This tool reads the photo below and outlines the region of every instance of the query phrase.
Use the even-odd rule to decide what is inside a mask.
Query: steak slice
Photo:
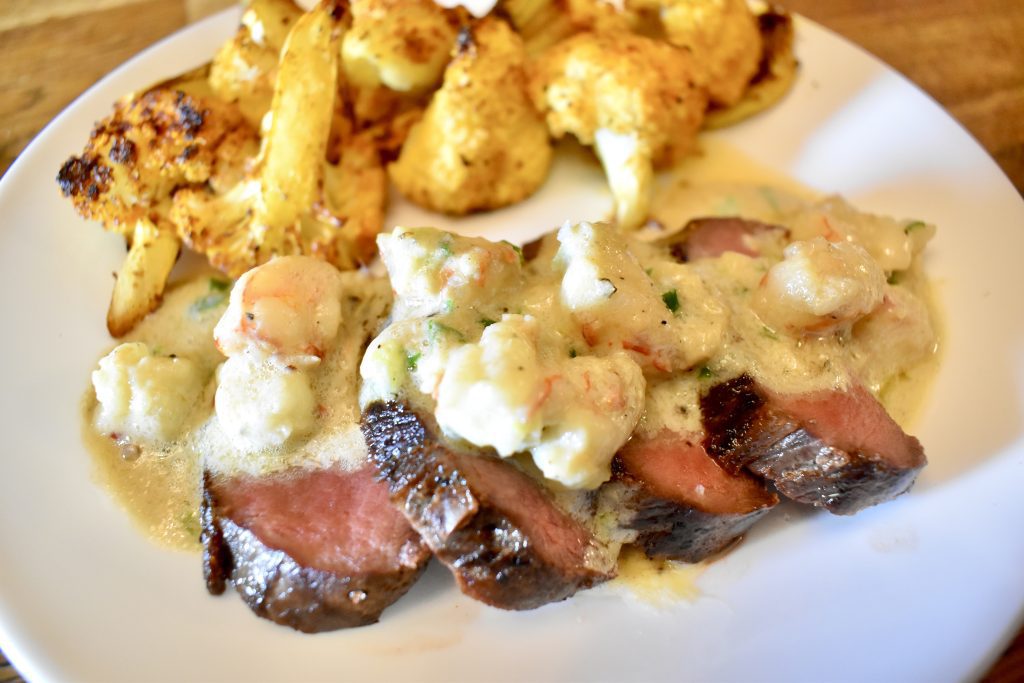
[[[706,217],[691,219],[682,231],[665,239],[665,241],[673,258],[678,262],[683,262],[717,257],[726,252],[735,252],[752,257],[760,256],[760,250],[757,240],[773,232],[788,234],[788,230],[783,227],[754,220],[737,217]]]
[[[850,514],[890,499],[909,490],[926,459],[920,442],[905,433],[870,392],[858,384],[846,391],[821,391],[800,395],[783,395],[765,390],[746,374],[714,387],[700,400],[706,433],[704,445],[708,453],[725,469],[735,473],[745,468],[772,483],[785,496],[796,501],[821,507],[835,514]]]
[[[753,477],[743,472],[732,474],[722,469],[705,451],[700,442],[700,435],[685,435],[666,430],[650,438],[633,438],[616,456],[613,462],[613,482],[608,486],[621,486],[624,490],[616,496],[621,526],[638,531],[636,542],[651,559],[667,559],[698,562],[727,548],[778,502],[778,498]]]
[[[418,578],[431,556],[427,547],[388,500],[387,488],[377,480],[370,465],[352,472],[339,469],[299,470],[262,478],[205,476],[202,515],[205,576],[210,593],[222,594],[229,579],[255,614],[305,632],[318,632],[375,623],[383,610],[404,594]]]
[[[453,573],[462,592],[473,598],[502,609],[530,609],[565,598],[612,577],[612,573],[599,565],[600,547],[586,528],[559,508],[540,484],[510,463],[483,451],[462,451],[441,442],[436,436],[436,427],[399,402],[375,402],[364,409],[362,427],[371,457],[390,489],[392,500],[439,558]]]

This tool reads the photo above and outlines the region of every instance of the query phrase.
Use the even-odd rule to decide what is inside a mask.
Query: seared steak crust
[[[762,389],[748,376],[743,375],[714,387],[700,400],[706,434],[703,446],[729,472],[737,472],[745,468],[770,482],[787,498],[827,509],[834,514],[850,514],[890,499],[908,490],[926,461],[920,442],[903,432],[874,397],[861,386],[842,391],[823,391],[801,396],[782,396]]]
[[[583,526],[559,509],[539,484],[510,463],[483,452],[462,452],[439,441],[435,428],[401,402],[376,402],[364,409],[362,426],[372,459],[390,490],[391,498],[430,547],[436,556],[450,568],[463,592],[476,599],[502,609],[529,609],[564,599],[611,577],[609,573],[587,563],[596,548],[592,535]]]
[[[305,632],[318,632],[375,623],[383,610],[404,594],[420,575],[429,560],[429,550],[388,502],[386,491],[368,467],[355,472],[324,470],[285,474],[262,479],[205,477],[202,515],[205,575],[210,593],[220,594],[229,580],[256,615]]]
[[[622,526],[639,532],[635,542],[651,558],[698,562],[729,547],[778,502],[778,497],[766,490],[757,480],[745,473],[730,474],[719,467],[705,452],[697,435],[691,439],[685,435],[665,432],[652,438],[634,439],[613,459],[613,481],[609,486],[623,487],[616,497]]]

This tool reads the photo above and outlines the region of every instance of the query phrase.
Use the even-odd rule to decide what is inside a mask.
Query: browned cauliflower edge
[[[396,162],[388,167],[390,178],[401,193],[415,203],[432,210],[454,215],[499,208],[519,201],[531,195],[545,180],[551,162],[552,150],[544,123],[532,106],[526,92],[526,56],[521,38],[503,21],[493,16],[461,30],[454,57],[445,72],[443,85],[434,95],[421,120],[413,126]]]
[[[533,64],[529,91],[537,108],[545,113],[548,128],[556,138],[572,133],[584,145],[592,145],[600,158],[616,203],[616,222],[622,230],[637,228],[647,217],[653,189],[655,167],[673,163],[692,150],[707,106],[707,96],[698,83],[698,68],[689,52],[660,41],[627,32],[587,33],[577,34],[555,45]]]

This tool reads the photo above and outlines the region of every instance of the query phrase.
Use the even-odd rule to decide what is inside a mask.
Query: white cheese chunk
[[[96,426],[101,432],[147,443],[157,443],[171,441],[177,436],[203,390],[203,376],[197,365],[186,358],[154,355],[146,344],[139,342],[121,344],[99,361],[99,368],[92,373],[92,382],[99,405],[96,417]]]
[[[301,370],[283,365],[255,354],[241,354],[229,358],[217,371],[218,384],[215,400],[216,415],[223,431],[244,450],[253,451],[280,447],[296,436],[308,434],[316,425],[316,400],[307,374]]]
[[[520,256],[510,243],[493,243],[483,239],[458,236],[432,228],[398,228],[390,233],[378,236],[377,241],[382,259],[387,269],[397,299],[392,318],[400,319],[448,312],[464,304],[487,300],[519,285],[521,278]]]
[[[635,427],[643,407],[645,382],[640,368],[622,352],[605,358],[591,357],[567,358],[561,363],[545,362],[537,344],[541,335],[536,320],[529,316],[505,315],[502,320],[485,328],[479,343],[462,345],[451,352],[437,395],[436,419],[444,431],[476,445],[493,447],[502,457],[529,450],[544,476],[573,488],[595,488],[610,477],[610,460]]]

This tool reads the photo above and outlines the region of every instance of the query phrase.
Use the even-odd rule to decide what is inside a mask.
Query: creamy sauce
[[[342,304],[344,318],[337,343],[311,380],[320,407],[317,417],[319,429],[311,437],[282,450],[254,453],[241,452],[222,434],[213,415],[214,372],[225,358],[213,343],[213,328],[227,307],[230,284],[219,275],[205,275],[173,286],[166,294],[163,305],[121,341],[147,343],[154,354],[186,357],[199,364],[209,384],[192,410],[182,437],[166,444],[129,444],[96,429],[97,400],[91,387],[82,400],[82,437],[93,459],[94,477],[124,507],[138,528],[151,540],[166,547],[194,551],[199,549],[199,524],[200,484],[203,468],[222,473],[264,474],[292,467],[321,467],[332,463],[355,468],[365,460],[365,445],[358,428],[359,409],[356,397],[357,365],[365,343],[389,305],[387,282],[353,273],[342,275],[347,286]]]
[[[624,589],[633,598],[641,602],[657,607],[666,607],[682,601],[693,602],[702,595],[696,582],[708,567],[707,563],[690,564],[666,560],[654,560],[647,558],[641,550],[626,546],[618,556],[618,573],[609,588]]]
[[[347,291],[359,291],[360,299],[344,299],[344,322],[338,344],[310,376],[320,411],[317,431],[283,448],[255,454],[237,451],[219,428],[213,412],[214,371],[224,358],[213,344],[212,330],[227,304],[227,290],[208,275],[170,289],[161,308],[141,323],[126,339],[147,342],[156,354],[187,356],[199,364],[210,384],[189,419],[186,437],[161,447],[124,448],[94,427],[95,395],[90,389],[82,403],[83,437],[94,459],[96,478],[130,514],[137,526],[150,538],[166,547],[198,550],[199,481],[203,467],[227,473],[264,474],[294,466],[318,467],[339,461],[339,454],[349,454],[344,466],[355,466],[365,458],[365,445],[358,430],[358,368],[366,335],[372,332],[388,307],[389,289],[386,280],[368,284],[347,273]],[[666,427],[683,432],[700,431],[699,395],[715,377],[725,377],[745,369],[773,388],[789,392],[843,386],[844,374],[816,361],[839,353],[832,340],[806,340],[796,346],[771,338],[742,295],[730,298],[730,323],[743,342],[725,342],[712,358],[688,371],[647,378],[647,391],[637,433],[656,432]],[[639,234],[643,240],[658,239],[696,216],[741,216],[771,223],[785,223],[810,202],[822,200],[815,192],[753,162],[732,148],[712,138],[703,140],[704,151],[662,178],[649,225]],[[706,566],[654,561],[627,547],[619,558],[617,586],[624,586],[635,598],[658,606],[699,596],[696,581]],[[893,417],[906,429],[923,401],[939,366],[939,345],[936,341],[931,351],[874,388]],[[418,302],[448,313],[463,335],[474,325],[473,340],[505,313],[540,312],[548,295],[541,285],[528,290],[523,300],[509,307],[494,300],[475,302],[461,312],[452,310],[451,300]],[[767,265],[739,258],[693,268],[709,287],[757,286]],[[411,346],[426,337],[450,334],[445,328],[404,330],[406,348],[395,363],[420,375],[424,386],[435,386],[448,361],[447,354],[432,361]],[[935,339],[940,339],[938,309],[926,279],[917,265],[900,273],[900,284],[926,303]],[[544,331],[561,337],[569,354],[586,343],[557,319],[543,320]],[[429,392],[411,399],[421,407],[433,408]],[[523,468],[540,474],[531,461]]]
[[[120,446],[113,438],[96,430],[93,420],[98,404],[91,387],[82,401],[83,438],[93,458],[94,475],[102,486],[127,510],[134,523],[151,539],[163,546],[192,551],[199,550],[199,535],[200,469],[198,459],[193,452],[174,443],[163,449],[134,446]],[[169,289],[159,312],[144,319],[123,341],[146,341],[154,351],[163,355],[176,354],[199,363],[209,378],[222,357],[213,345],[212,329],[224,308],[229,284],[217,275],[197,278]],[[194,424],[205,411],[203,405],[197,405],[192,418]]]

